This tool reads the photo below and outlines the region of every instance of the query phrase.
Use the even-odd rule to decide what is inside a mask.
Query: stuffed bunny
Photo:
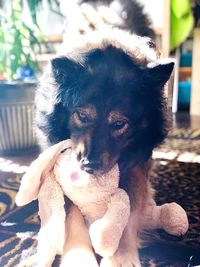
[[[65,224],[64,195],[66,195],[74,204],[78,206],[82,213],[88,226],[91,240],[96,253],[104,257],[112,256],[118,247],[121,236],[126,225],[130,214],[130,205],[129,198],[126,192],[118,187],[119,181],[119,169],[117,163],[108,173],[101,175],[91,175],[81,170],[71,148],[71,140],[66,140],[47,149],[33,162],[25,175],[23,176],[20,189],[16,197],[16,202],[19,206],[24,205],[35,199],[39,200],[39,214],[41,218],[41,228],[39,233],[38,248],[38,254],[45,249],[45,253],[50,258],[45,260],[45,255],[41,257],[44,261],[48,261],[52,262],[56,254],[62,254],[64,239]],[[57,232],[52,231],[56,225]]]
[[[81,170],[74,154],[73,153],[71,140],[65,140],[47,149],[32,163],[27,172],[22,179],[20,188],[16,198],[16,204],[20,206],[24,205],[38,198],[39,208],[39,213],[41,220],[41,227],[38,237],[38,256],[40,260],[40,266],[51,266],[56,254],[62,254],[65,238],[65,223],[64,194],[81,210],[88,228],[94,251],[104,257],[112,256],[117,249],[121,236],[129,218],[130,212],[130,205],[129,198],[126,192],[118,187],[119,181],[119,169],[117,163],[108,173],[101,175],[91,175]],[[175,203],[171,203],[157,206],[152,197],[148,202],[146,208],[141,229],[151,229],[162,228],[172,235],[182,235],[187,231],[188,227],[187,215],[182,207]]]

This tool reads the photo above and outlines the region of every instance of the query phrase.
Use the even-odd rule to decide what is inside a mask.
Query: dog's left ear
[[[148,82],[150,81],[153,86],[158,87],[163,87],[169,79],[174,67],[174,62],[170,61],[167,62],[163,60],[164,61],[160,60],[157,63],[156,61],[156,65],[150,64],[148,66],[147,72]]]
[[[58,57],[54,58],[50,61],[53,75],[55,79],[55,81],[59,84],[66,82],[70,83],[78,80],[83,72],[84,72],[84,67],[80,64],[74,60],[66,57],[64,56],[60,57]]]

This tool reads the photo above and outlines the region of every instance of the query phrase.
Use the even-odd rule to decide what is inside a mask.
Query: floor
[[[188,112],[179,112],[173,115],[172,116],[172,123],[173,127],[180,128],[188,128],[195,129],[200,128],[200,116],[190,116]]]
[[[158,158],[155,162],[159,162],[159,166],[156,170],[155,174],[155,182],[154,186],[157,192],[157,197],[159,201],[169,202],[162,198],[169,196],[170,201],[174,201],[183,205],[184,208],[191,213],[189,217],[191,226],[190,230],[183,240],[176,240],[161,232],[159,235],[150,236],[150,240],[155,240],[155,244],[148,247],[141,252],[143,257],[144,267],[148,266],[177,267],[194,266],[199,265],[200,261],[199,256],[199,247],[200,241],[199,232],[199,195],[197,191],[199,187],[199,163],[181,162],[174,160],[166,160],[162,157],[161,162]],[[16,209],[12,210],[14,206],[13,197],[13,191],[7,189],[13,189],[15,193],[18,189],[21,174],[25,172],[32,160],[37,157],[40,150],[37,149],[13,156],[0,156],[0,181],[3,186],[3,193],[6,192],[5,197],[5,205],[0,207],[4,211],[6,206],[11,207],[11,212],[6,211],[4,216],[0,219],[13,222],[16,224],[0,225],[0,242],[4,237],[7,243],[9,234],[13,239],[16,232],[23,234],[25,229],[27,233],[37,232],[39,225],[35,223],[35,218],[32,214],[36,213],[37,207],[33,205],[18,210]],[[200,116],[195,116],[191,117],[186,113],[182,112],[172,116],[172,126],[175,128],[181,128],[200,129]],[[5,266],[14,267],[18,264],[10,265],[2,265],[2,260],[6,261],[12,260],[19,259],[21,254],[14,250],[16,246],[10,243],[10,247],[5,245],[2,241],[3,247],[3,256],[0,255],[0,266]],[[33,251],[35,239],[34,237],[27,237],[22,246],[21,239],[16,240],[24,251],[24,246],[29,246],[31,252]],[[178,264],[166,265],[166,262],[162,263],[162,259],[176,261],[183,260],[188,265]],[[170,240],[167,246],[159,241],[164,239]],[[189,143],[189,149],[195,152],[196,142],[194,146]],[[199,264],[188,264],[190,257]],[[183,140],[183,143],[180,148],[185,151],[185,146],[186,140]],[[183,176],[186,177],[187,184],[183,184]],[[16,177],[13,184],[11,177]],[[190,247],[190,243],[194,243],[194,247]],[[176,139],[176,146],[180,146]],[[195,198],[195,205],[191,200]],[[21,224],[23,229],[18,229]],[[14,253],[12,258],[9,253]],[[171,179],[172,175],[176,179]],[[20,223],[15,222],[20,219]],[[154,263],[159,260],[159,264]],[[149,261],[153,262],[150,266]],[[4,251],[7,247],[7,253]],[[192,177],[191,173],[195,174]],[[151,257],[153,254],[154,260]],[[172,242],[173,240],[178,242]],[[148,258],[148,252],[150,256]]]

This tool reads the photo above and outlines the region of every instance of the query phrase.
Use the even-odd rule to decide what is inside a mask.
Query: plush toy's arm
[[[16,203],[18,206],[22,206],[32,201],[33,200],[37,199],[41,184],[42,184],[42,180],[46,178],[47,177],[50,170],[52,169],[59,154],[62,149],[67,148],[71,146],[71,142],[70,140],[66,140],[59,143],[47,149],[34,161],[33,161],[28,170],[22,178],[20,188],[18,193],[17,194],[16,199]]]
[[[90,227],[89,231],[92,243],[96,253],[104,257],[112,256],[118,248],[119,242],[122,235],[123,231],[127,224],[130,214],[130,203],[129,198],[127,194],[124,190],[118,188],[115,194],[112,195],[110,203],[108,203],[108,207],[107,211],[104,216],[100,219],[95,221]]]
[[[39,213],[41,221],[41,227],[38,236],[38,245],[37,250],[38,262],[38,266],[45,267],[49,267],[51,266],[56,254],[62,254],[65,237],[65,221],[64,198],[64,193],[57,181],[53,171],[54,166],[62,150],[71,147],[71,140],[66,140],[55,145],[47,149],[32,163],[27,172],[23,177],[19,191],[16,198],[17,205],[25,205],[34,199],[38,199],[39,209]]]
[[[38,194],[39,213],[41,221],[41,227],[38,236],[38,243],[37,252],[38,262],[38,266],[45,267],[51,266],[56,254],[62,254],[64,245],[65,237],[65,220],[64,197],[63,190],[57,182],[54,176],[53,172],[51,172],[48,178],[43,183],[40,189],[39,196]]]

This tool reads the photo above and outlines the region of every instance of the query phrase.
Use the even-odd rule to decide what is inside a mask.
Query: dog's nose
[[[101,162],[99,161],[90,161],[86,158],[82,158],[80,162],[81,166],[81,169],[91,174],[92,174],[96,171],[101,167]]]

